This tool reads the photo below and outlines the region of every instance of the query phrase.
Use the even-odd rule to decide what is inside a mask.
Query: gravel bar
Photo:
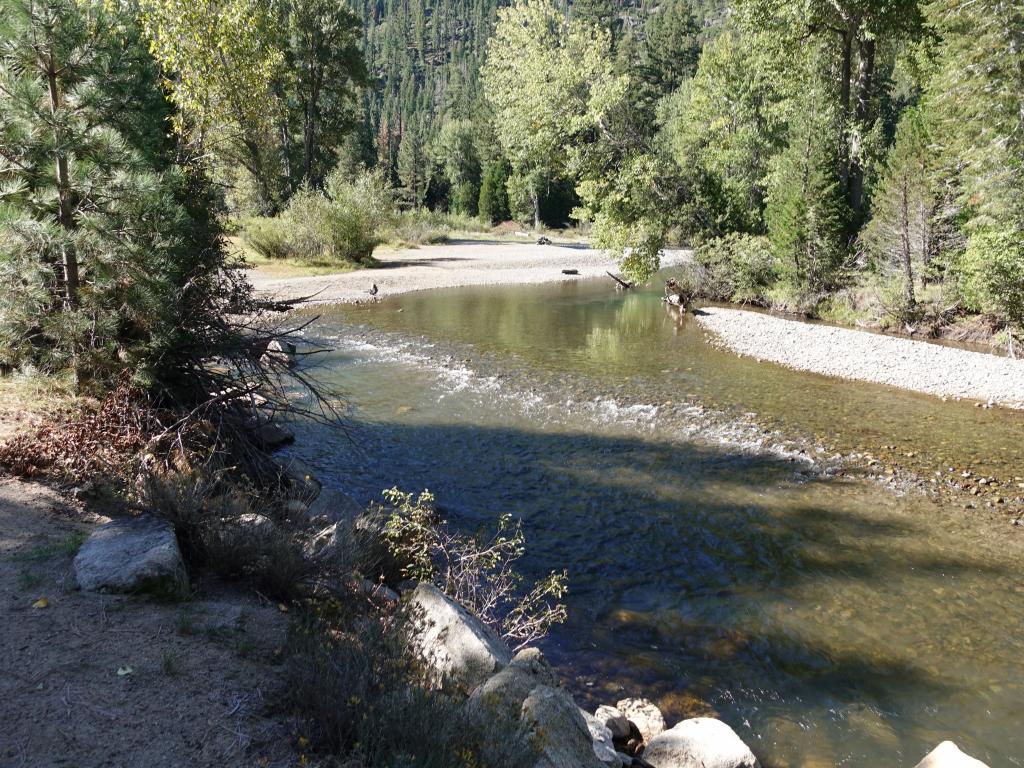
[[[943,397],[972,399],[1018,409],[1024,408],[1024,361],[874,333],[780,318],[762,313],[707,306],[698,312],[697,321],[734,352],[800,370],[849,379],[871,382]]]
[[[381,266],[331,275],[283,278],[252,270],[247,274],[258,294],[284,300],[313,296],[306,304],[338,304],[371,301],[368,291],[374,283],[378,286],[377,298],[420,290],[479,285],[534,284],[605,276],[606,271],[618,272],[618,265],[604,253],[580,243],[554,243],[547,245],[528,243],[463,240],[412,249],[379,251],[374,254]],[[674,250],[663,253],[662,266],[678,265],[688,258],[690,251]],[[563,275],[565,269],[577,271],[576,275]]]

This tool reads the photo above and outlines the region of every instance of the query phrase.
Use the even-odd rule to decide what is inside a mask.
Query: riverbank
[[[751,311],[707,306],[696,313],[697,321],[734,352],[799,370],[848,379],[875,383],[947,398],[969,399],[1016,409],[1024,409],[1024,361],[869,332],[785,319]]]
[[[248,277],[259,295],[285,301],[310,297],[303,305],[346,304],[367,302],[393,295],[430,289],[482,285],[534,284],[587,278],[606,277],[606,271],[618,272],[618,264],[603,252],[579,243],[555,243],[544,245],[496,241],[463,240],[413,249],[377,251],[374,255],[380,266],[326,275],[282,278],[260,269],[249,270]],[[684,262],[691,252],[673,249],[663,256],[663,266],[673,266]],[[374,284],[379,289],[375,297],[369,291]],[[575,270],[576,274],[566,275],[564,270]]]

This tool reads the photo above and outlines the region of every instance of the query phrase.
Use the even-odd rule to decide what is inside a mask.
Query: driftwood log
[[[606,274],[617,283],[618,287],[623,290],[628,290],[634,287],[632,283],[627,282],[619,277],[615,275],[610,272],[606,271]]]

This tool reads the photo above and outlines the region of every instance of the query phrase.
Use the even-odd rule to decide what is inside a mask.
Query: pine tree
[[[403,129],[397,155],[397,172],[402,185],[402,189],[405,202],[411,207],[416,208],[421,206],[427,191],[428,176],[427,171],[427,164],[421,130],[412,126],[407,126]]]
[[[496,224],[511,218],[507,188],[510,169],[506,161],[497,161],[487,166],[483,174],[480,191],[478,207],[479,215],[486,221]]]
[[[841,270],[846,254],[845,233],[850,213],[844,202],[836,163],[835,138],[835,113],[824,102],[820,88],[811,85],[790,130],[789,146],[777,159],[766,212],[769,239],[782,276],[804,299],[815,302],[820,295],[837,287],[841,281]]]
[[[186,337],[205,318],[192,302],[204,303],[223,262],[215,223],[208,216],[209,199],[203,187],[175,169],[148,136],[167,134],[166,112],[145,99],[117,120],[139,147],[108,125],[110,112],[126,92],[161,92],[153,63],[126,70],[117,65],[126,51],[143,51],[141,33],[132,16],[81,0],[26,0],[7,4],[8,12],[0,22],[0,251],[0,363],[11,367],[29,363],[48,371],[70,369],[79,384],[104,383],[128,367],[140,377],[183,375],[173,360],[188,344]]]
[[[911,107],[903,115],[898,126],[894,145],[889,154],[882,177],[874,192],[871,219],[862,236],[862,243],[882,270],[897,269],[902,285],[902,313],[912,314],[916,306],[915,279],[934,257],[936,248],[934,219],[938,202],[932,191],[930,168],[933,161],[929,140],[920,109]]]

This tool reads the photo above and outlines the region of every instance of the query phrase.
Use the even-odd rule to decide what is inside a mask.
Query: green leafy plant
[[[406,578],[434,583],[451,597],[471,610],[517,648],[523,647],[545,636],[551,627],[566,620],[566,607],[558,602],[567,592],[567,571],[552,572],[523,592],[524,577],[514,567],[525,554],[525,537],[520,523],[507,514],[500,515],[496,532],[489,537],[464,535],[451,531],[447,523],[437,515],[434,496],[427,490],[417,496],[392,488],[383,493],[388,506],[384,535]]]

